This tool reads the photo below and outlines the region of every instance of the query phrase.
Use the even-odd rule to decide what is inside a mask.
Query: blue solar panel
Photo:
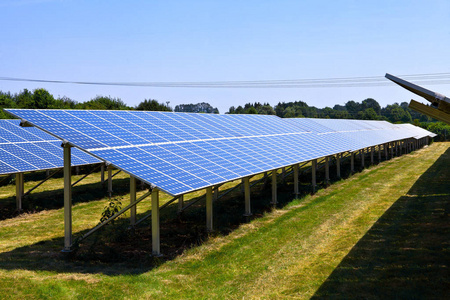
[[[58,168],[63,167],[63,150],[61,146],[61,141],[42,131],[36,128],[30,127],[19,127],[20,120],[0,120],[0,174],[6,174]],[[99,163],[100,161],[92,156],[75,148],[72,154],[72,166]]]
[[[136,111],[91,111],[69,110],[22,110],[6,109],[11,113],[27,121],[80,148],[97,156],[132,175],[173,195],[181,194],[235,179],[346,151],[364,148],[371,145],[404,138],[407,134],[399,129],[393,130],[390,123],[379,121],[297,119],[288,120],[266,115],[223,115]]]
[[[377,145],[405,139],[410,138],[414,136],[413,132],[410,131],[385,121],[365,120],[330,119],[323,119],[291,118],[283,119],[291,124],[295,124],[301,127],[309,126],[312,130],[320,135],[326,136],[328,141],[326,144],[335,143],[348,146],[348,151],[353,151]]]

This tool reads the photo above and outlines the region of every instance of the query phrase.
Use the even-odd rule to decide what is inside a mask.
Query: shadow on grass
[[[450,148],[422,175],[405,196],[398,199],[372,227],[366,234],[353,248],[317,291],[313,298],[378,299],[448,299],[450,293]]]
[[[22,213],[36,213],[44,210],[59,209],[63,207],[63,202],[64,188],[62,187],[58,189],[38,192],[33,192],[24,199],[22,201],[23,212],[19,213],[16,210],[16,201],[15,196],[12,197],[0,198],[0,220],[13,218]],[[73,204],[81,203],[99,200],[105,198],[107,194],[107,188],[99,182],[91,183],[77,185],[72,188],[73,195],[72,200]],[[117,178],[113,180],[114,196],[121,196],[129,193],[129,179],[125,178]]]
[[[8,270],[20,269],[53,271],[58,272],[99,273],[111,275],[144,273],[162,264],[166,261],[174,259],[188,249],[200,245],[210,237],[216,235],[226,235],[250,219],[243,216],[244,212],[244,197],[239,187],[214,203],[214,221],[215,231],[211,233],[206,233],[206,215],[203,195],[185,202],[186,205],[199,199],[203,198],[180,215],[177,215],[177,203],[173,204],[161,211],[161,250],[165,255],[161,258],[156,258],[151,255],[151,235],[150,218],[134,228],[129,229],[129,220],[125,218],[117,219],[114,224],[108,225],[80,243],[78,250],[68,256],[60,252],[64,243],[63,238],[47,240],[0,254],[0,268]],[[252,188],[252,218],[258,218],[272,209],[271,200],[270,176],[267,183],[261,182]],[[283,181],[279,179],[278,190],[278,207],[283,207],[293,200],[292,174]],[[311,192],[311,177],[310,172],[300,175],[300,198]],[[320,170],[317,174],[318,189],[324,187],[324,170]],[[342,163],[341,172],[343,176],[350,175],[349,161]],[[337,181],[335,166],[330,167],[331,181]],[[74,240],[87,232],[87,230],[74,234]],[[138,214],[138,220],[149,213]],[[221,189],[221,193],[227,193],[226,189]]]

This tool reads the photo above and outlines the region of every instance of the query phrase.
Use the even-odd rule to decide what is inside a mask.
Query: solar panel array
[[[300,118],[289,118],[284,120],[289,123],[298,125],[300,127],[309,129],[319,135],[326,135],[329,141],[335,143],[343,143],[348,145],[348,150],[353,151],[378,145],[409,138],[418,138],[428,136],[436,136],[430,132],[410,124],[392,124],[386,121],[364,120],[332,119]]]
[[[438,135],[429,131],[417,126],[415,126],[411,124],[396,124],[395,126],[407,131],[411,132],[411,134],[413,134],[415,139],[420,139],[428,136],[432,138]]]
[[[19,127],[20,120],[0,120],[0,174],[8,174],[58,168],[63,167],[63,150],[61,146],[61,140],[57,139],[46,133],[34,127]],[[100,163],[99,160],[84,152],[77,149],[72,153],[72,166]]]
[[[139,111],[98,111],[76,110],[30,110],[6,109],[12,114],[68,142],[72,145],[86,151],[143,181],[147,182],[172,195],[178,195],[221,183],[325,156],[348,151],[362,144],[359,140],[349,142],[341,135],[328,133],[337,132],[342,128],[331,128],[325,125],[308,121],[301,125],[274,116],[262,115],[224,115]],[[374,128],[383,125],[367,123],[363,127]],[[354,129],[354,122],[348,122],[341,126],[349,126]]]

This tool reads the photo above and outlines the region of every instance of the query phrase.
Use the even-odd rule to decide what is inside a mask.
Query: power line
[[[65,84],[90,85],[117,86],[144,87],[175,88],[331,88],[362,87],[391,86],[396,85],[382,76],[368,76],[366,77],[325,78],[307,79],[277,80],[230,81],[187,82],[108,82],[86,81],[76,81],[54,80],[7,77],[0,77],[0,80],[5,81],[30,82],[44,83]],[[427,74],[419,74],[399,75],[402,77],[411,80],[418,84],[433,85],[437,85],[450,84],[450,73],[431,73]]]

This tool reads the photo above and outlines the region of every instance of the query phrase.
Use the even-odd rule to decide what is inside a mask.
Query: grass
[[[263,204],[270,201],[270,190],[259,187],[252,188],[252,205],[257,215],[262,216],[239,226],[220,218],[221,214],[235,214],[234,206],[243,209],[243,200],[238,191],[215,205],[215,214],[219,230],[208,237],[203,234],[204,208],[200,204],[189,210],[179,219],[174,218],[175,205],[162,216],[162,251],[170,249],[171,235],[176,230],[199,225],[200,237],[195,246],[159,260],[134,252],[139,264],[130,264],[120,259],[109,261],[95,259],[63,258],[59,251],[63,244],[62,209],[57,207],[0,221],[0,298],[166,298],[301,298],[376,298],[378,294],[383,298],[439,298],[449,294],[448,264],[450,260],[448,237],[450,143],[435,143],[431,146],[369,168],[319,191],[316,195],[289,201],[292,185],[279,186],[281,207],[269,212]],[[74,232],[81,234],[98,223],[106,199],[100,197],[96,201],[74,200]],[[117,238],[135,243],[139,252],[151,247],[148,225],[144,226],[135,233],[119,234]],[[114,226],[110,226],[100,235],[113,234],[128,221],[123,217]],[[113,184],[126,197],[126,176]],[[141,215],[149,209],[150,204],[144,201],[137,210]],[[186,197],[188,201],[202,196],[202,192],[197,192]],[[107,244],[114,255],[114,245],[121,244],[115,240]],[[92,247],[93,241],[82,244],[83,250]],[[93,174],[91,185],[95,188],[97,179]],[[231,188],[236,183],[227,183],[222,189]],[[55,187],[42,189],[58,191],[56,178]],[[169,201],[169,197],[162,196],[161,202]],[[192,243],[193,237],[184,238]]]

